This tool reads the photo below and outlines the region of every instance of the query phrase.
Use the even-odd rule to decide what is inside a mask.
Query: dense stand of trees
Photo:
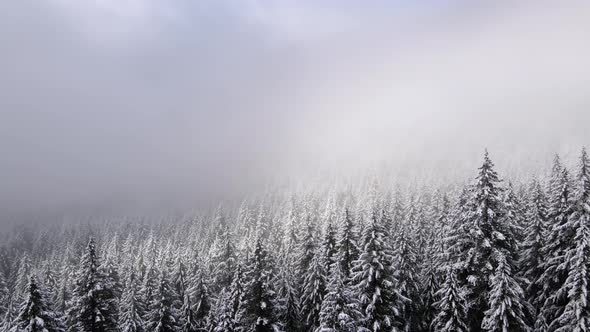
[[[142,332],[147,331],[217,332],[312,331],[332,332],[373,331],[590,331],[590,305],[588,298],[590,275],[590,160],[583,150],[576,169],[570,172],[556,156],[549,177],[529,179],[517,186],[500,179],[487,152],[474,180],[466,185],[389,191],[372,181],[362,189],[319,194],[271,195],[242,205],[235,211],[219,208],[211,217],[203,216],[186,221],[159,224],[117,223],[62,227],[20,228],[5,237],[0,248],[0,331]]]

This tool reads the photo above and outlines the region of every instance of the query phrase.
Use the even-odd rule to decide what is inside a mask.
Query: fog
[[[454,176],[477,165],[486,146],[505,175],[517,166],[531,173],[544,171],[555,152],[571,160],[590,139],[588,128],[590,85],[590,4],[586,1],[400,1],[361,4],[353,1],[291,1],[22,0],[0,1],[0,222],[76,212],[117,211],[142,213],[156,209],[186,208],[251,194],[278,180],[299,182],[385,167],[395,176],[408,177],[427,169],[429,176]]]

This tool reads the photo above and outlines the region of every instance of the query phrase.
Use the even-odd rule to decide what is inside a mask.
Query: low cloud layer
[[[468,1],[420,2],[397,1],[362,5],[352,2],[319,3],[312,1],[125,1],[21,0],[0,3],[0,54],[0,209],[4,220],[36,216],[45,211],[131,209],[143,210],[196,205],[254,191],[270,179],[286,177],[298,179],[328,172],[348,173],[385,164],[401,172],[419,167],[438,168],[441,173],[467,169],[479,161],[483,147],[488,147],[504,169],[520,166],[533,170],[544,168],[554,151],[569,157],[589,141],[590,49],[586,40],[590,25],[590,5],[583,1],[550,2],[538,1],[488,3]]]

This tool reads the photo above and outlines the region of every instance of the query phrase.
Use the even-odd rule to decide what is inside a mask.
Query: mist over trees
[[[503,180],[487,151],[475,177],[466,184],[431,185],[389,188],[370,176],[363,185],[345,190],[308,191],[293,193],[277,190],[260,197],[247,198],[239,207],[219,206],[215,211],[155,224],[136,221],[56,226],[21,226],[4,235],[0,246],[0,331],[136,332],[151,331],[213,332],[314,331],[324,332],[381,331],[590,331],[590,306],[588,302],[590,255],[590,159],[583,149],[575,169],[568,169],[556,155],[549,177]]]

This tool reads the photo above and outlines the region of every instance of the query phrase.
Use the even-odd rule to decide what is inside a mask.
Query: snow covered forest
[[[1,331],[186,331],[587,331],[590,327],[590,310],[588,300],[590,252],[590,159],[583,150],[576,170],[568,170],[556,155],[549,178],[531,178],[516,186],[499,177],[487,152],[474,180],[463,186],[453,185],[437,188],[383,188],[375,179],[360,189],[341,192],[271,195],[242,203],[236,210],[222,208],[191,219],[154,225],[132,222],[38,228],[21,227],[4,236],[0,250],[0,293]]]

